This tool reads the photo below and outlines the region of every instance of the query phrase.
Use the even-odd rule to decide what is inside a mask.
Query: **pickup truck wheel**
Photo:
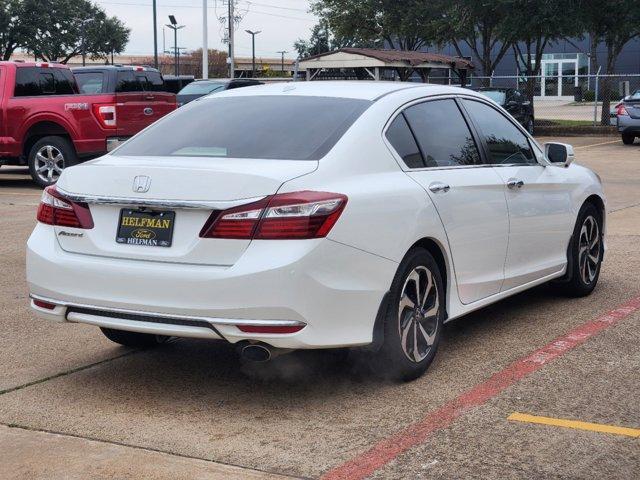
[[[63,137],[55,136],[48,136],[42,138],[35,143],[30,150],[28,158],[28,165],[30,174],[32,178],[37,184],[43,188],[56,183],[64,168],[73,165],[77,162],[77,156],[74,148],[70,141]]]

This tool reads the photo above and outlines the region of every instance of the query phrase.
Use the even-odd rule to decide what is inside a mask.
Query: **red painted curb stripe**
[[[593,336],[615,324],[640,309],[640,295],[605,314],[574,329],[543,347],[516,361],[489,378],[428,414],[421,420],[380,441],[367,451],[322,475],[323,480],[354,479],[361,479],[371,475],[410,448],[423,442],[433,433],[447,427],[468,410],[483,404],[526,376],[540,369],[549,362],[575,348]]]

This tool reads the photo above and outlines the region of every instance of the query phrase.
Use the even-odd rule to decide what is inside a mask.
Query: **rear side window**
[[[117,71],[116,89],[116,93],[136,92],[140,92],[143,90],[142,83],[137,79],[132,70]]]
[[[527,138],[513,123],[495,109],[480,102],[469,100],[464,100],[464,105],[483,136],[488,148],[491,164],[537,164],[533,151]]]
[[[146,71],[141,73],[137,73],[136,76],[138,80],[142,85],[142,88],[146,91],[165,91],[164,83],[162,77],[159,72]]]
[[[87,94],[97,94],[104,93],[104,86],[105,80],[103,72],[80,72],[74,74],[76,78],[80,91],[80,93]]]
[[[54,95],[68,95],[77,93],[74,80],[71,72],[67,69],[63,69],[32,67],[20,67],[16,69],[16,80],[14,92],[14,96],[31,96]]]
[[[407,108],[404,112],[407,120],[417,140],[424,157],[426,167],[468,166],[481,164],[480,156],[471,132],[456,103],[453,99],[440,100],[424,102]]]
[[[208,97],[202,101],[190,103],[131,139],[117,150],[118,155],[130,156],[215,157],[265,159],[318,160],[330,150],[353,123],[371,103],[367,100],[314,96],[267,96]]]
[[[55,79],[55,93],[59,95],[69,95],[77,93],[76,84],[73,74],[70,70],[64,69],[54,69],[53,71]]]
[[[420,168],[424,167],[423,159],[412,133],[402,112],[396,117],[387,130],[386,135],[388,140],[405,163],[410,168]]]

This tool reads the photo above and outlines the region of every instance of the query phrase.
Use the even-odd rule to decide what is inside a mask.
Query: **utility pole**
[[[228,0],[228,17],[229,51],[229,55],[230,73],[229,78],[233,79],[235,75],[234,48],[234,25],[235,21],[234,14],[234,4],[235,0]]]
[[[255,36],[260,33],[261,33],[261,31],[257,31],[245,30],[246,32],[252,36],[252,77],[253,79],[256,75],[255,60]]]
[[[207,0],[203,0],[203,36],[202,59],[202,78],[207,80],[208,76],[208,21]]]
[[[169,19],[172,24],[166,24],[166,26],[174,30],[174,65],[175,77],[179,76],[179,51],[177,41],[177,30],[184,28],[184,25],[178,25],[176,19],[174,15],[169,15]]]
[[[157,33],[157,9],[156,0],[153,0],[153,27],[154,49],[154,66],[157,70],[158,66],[158,56]]]
[[[288,53],[288,51],[280,51],[276,52],[281,54],[281,70],[284,74],[284,54]]]

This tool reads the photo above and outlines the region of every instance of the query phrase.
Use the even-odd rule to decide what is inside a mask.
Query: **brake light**
[[[116,128],[117,123],[116,114],[116,104],[93,104],[93,111],[94,115],[103,127],[110,129]]]
[[[259,201],[220,212],[214,212],[205,224],[199,236],[203,238],[252,239],[299,239],[322,238],[328,234],[339,218],[347,202],[347,196],[340,194],[322,192],[305,191],[269,196]]]
[[[90,211],[87,205],[82,203],[73,202],[67,199],[58,192],[54,186],[49,186],[43,192],[40,204],[37,211],[37,220],[42,223],[57,226],[87,229],[92,229],[94,225]]]
[[[628,115],[628,112],[627,112],[625,107],[624,104],[619,104],[617,107],[616,111],[616,115],[619,116],[623,116]]]

